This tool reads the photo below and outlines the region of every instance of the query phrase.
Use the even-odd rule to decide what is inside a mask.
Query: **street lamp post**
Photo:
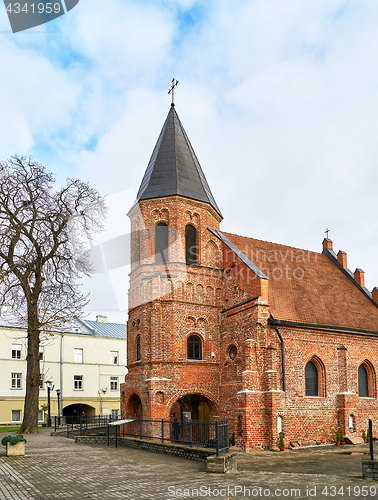
[[[60,425],[60,398],[61,390],[59,389],[56,390],[57,395],[58,409],[58,425]]]
[[[54,386],[52,382],[51,381],[47,381],[46,384],[47,388],[48,402],[48,409],[47,426],[50,427],[51,427],[51,411],[50,394],[51,390],[55,389],[54,388]]]

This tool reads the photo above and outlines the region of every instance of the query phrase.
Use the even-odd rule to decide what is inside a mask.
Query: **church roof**
[[[178,195],[210,204],[222,218],[221,213],[213,196],[199,162],[174,106],[171,106],[141,183],[137,196],[136,202],[147,199]]]
[[[298,323],[329,326],[378,332],[378,309],[369,298],[370,293],[365,290],[359,290],[355,283],[343,273],[327,255],[323,254],[227,233],[222,233],[227,239],[269,278],[269,301],[270,309],[274,319]]]

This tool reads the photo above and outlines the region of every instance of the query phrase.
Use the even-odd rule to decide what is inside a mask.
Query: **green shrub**
[[[229,439],[229,444],[230,446],[234,446],[235,444],[235,436],[234,431]]]
[[[284,440],[284,436],[282,432],[279,435],[279,446],[280,448],[284,448],[285,447]]]
[[[14,445],[18,443],[19,442],[25,442],[26,444],[26,438],[25,440],[22,434],[18,434],[15,436],[6,436],[2,438],[1,443],[4,446],[6,446],[8,442],[12,445]]]

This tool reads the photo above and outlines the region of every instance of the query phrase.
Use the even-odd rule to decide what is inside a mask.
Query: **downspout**
[[[283,386],[283,390],[286,394],[286,381],[285,362],[284,345],[284,341],[279,331],[277,326],[275,326],[275,330],[279,338],[281,345],[281,354],[282,370]],[[273,321],[274,319],[274,318],[272,314],[270,315]]]
[[[99,364],[98,366],[99,375],[98,384],[98,391],[100,402],[100,415],[102,415],[103,405],[102,399],[101,382],[101,368]]]
[[[61,400],[60,411],[62,415],[63,413],[63,343],[64,333],[61,333],[61,337],[60,356],[60,396]],[[59,415],[58,415],[59,417],[61,416]]]

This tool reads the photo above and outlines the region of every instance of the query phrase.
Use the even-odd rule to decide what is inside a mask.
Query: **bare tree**
[[[27,327],[27,364],[26,391],[23,420],[20,432],[33,433],[38,431],[39,379],[40,375],[39,358],[39,348],[41,333],[54,329],[81,313],[89,298],[80,292],[79,276],[91,273],[87,238],[102,230],[106,214],[106,206],[104,200],[95,189],[77,179],[67,179],[66,186],[58,190],[53,189],[54,177],[45,167],[30,158],[15,156],[4,162],[0,162],[0,303],[10,305]]]

